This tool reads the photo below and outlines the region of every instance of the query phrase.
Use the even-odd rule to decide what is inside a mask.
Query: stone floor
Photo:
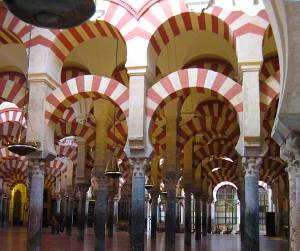
[[[89,229],[86,233],[86,238],[84,243],[79,243],[76,238],[77,230],[73,229],[72,236],[66,236],[65,234],[53,235],[52,236],[49,229],[44,229],[42,238],[43,251],[93,251],[93,241],[94,237],[93,230]],[[240,245],[239,236],[235,235],[209,235],[199,243],[192,241],[192,245],[191,249],[184,248],[184,234],[177,234],[176,245],[176,251],[198,250],[205,251],[240,251]],[[9,228],[5,229],[0,229],[0,251],[26,251],[26,228]],[[128,234],[124,232],[115,233],[114,238],[107,240],[106,246],[106,250],[113,251],[129,250],[129,245]],[[261,251],[284,251],[288,250],[288,242],[283,240],[266,238],[262,236],[261,239]],[[164,251],[164,234],[158,234],[158,237],[156,241],[152,241],[146,237],[146,243],[147,251]]]

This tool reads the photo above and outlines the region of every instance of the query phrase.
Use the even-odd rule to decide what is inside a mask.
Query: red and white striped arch
[[[263,113],[267,112],[270,108],[271,103],[277,98],[279,94],[281,89],[280,82],[280,72],[278,59],[277,57],[266,61],[263,65],[261,70],[260,79],[260,104],[261,110]]]
[[[82,43],[88,40],[95,38],[102,37],[106,37],[119,40],[120,42],[125,43],[124,39],[119,30],[109,23],[105,21],[98,21],[98,20],[94,22],[88,21],[81,25],[73,28],[61,30],[49,30],[49,36],[47,40],[43,39],[43,42],[45,46],[49,47],[60,60],[62,63],[72,50]]]
[[[183,69],[192,68],[201,68],[215,71],[227,76],[233,79],[235,79],[235,72],[232,66],[227,62],[219,59],[209,58],[201,58],[203,59],[198,59],[188,63],[183,67]]]
[[[234,108],[239,115],[243,111],[242,94],[242,86],[225,75],[213,71],[204,69],[191,68],[189,69],[181,70],[173,73],[165,77],[148,89],[146,103],[146,111],[148,127],[149,128],[151,119],[155,112],[169,101],[177,97],[184,97],[193,92],[204,92],[205,89],[212,91],[212,95],[215,95],[214,92],[219,94],[225,98]]]
[[[15,104],[20,108],[24,106],[27,101],[26,94],[25,81],[25,77],[23,74],[16,72],[0,72],[0,100],[11,102]]]
[[[28,161],[20,159],[14,159],[12,160],[7,160],[1,165],[0,166],[0,177],[4,179],[4,180],[10,188],[11,187],[15,184],[18,183],[22,183],[26,184],[27,174]]]
[[[21,127],[22,127],[26,129],[26,121],[19,109],[14,107],[11,107],[0,110],[0,135],[2,136],[1,141],[2,139],[2,144],[11,142],[18,134]],[[26,130],[23,130],[22,133],[21,138],[24,139],[26,135]],[[4,140],[6,142],[3,142],[3,138]]]
[[[86,75],[90,75],[90,72],[86,69],[81,68],[77,67],[63,67],[61,73],[61,83],[64,83],[69,80],[76,77]]]
[[[270,58],[266,60],[265,60],[262,66],[260,73],[260,81],[264,82],[265,81],[271,76],[275,77],[276,79],[280,80],[280,74],[279,69],[280,71],[279,60],[277,56],[275,57]]]
[[[0,44],[20,43],[24,43],[28,41],[29,37],[28,34],[30,30],[30,26],[19,19],[10,12],[8,10],[4,4],[5,3],[0,3]]]
[[[57,158],[55,159],[49,163],[49,167],[51,171],[51,175],[55,176],[56,178],[61,176],[61,174],[65,174],[63,173],[67,172],[67,168],[68,166],[59,158]]]
[[[55,139],[58,140],[62,139],[69,136],[77,136],[82,138],[86,140],[87,144],[91,147],[94,146],[95,142],[95,128],[93,127],[89,127],[89,126],[74,122],[58,122],[55,126]]]
[[[237,177],[236,172],[236,164],[225,160],[219,159],[212,159],[214,160],[208,162],[207,165],[203,166],[204,170],[203,170],[206,175],[211,178],[214,184],[215,185],[224,181],[236,182]],[[219,168],[220,166],[220,169],[214,172],[211,171],[215,168]]]
[[[120,107],[120,108],[125,115],[128,116],[128,98],[129,92],[127,87],[120,83],[115,80],[109,78],[92,75],[86,75],[74,78],[66,82],[56,89],[47,97],[46,110],[45,115],[48,120],[52,122],[57,123],[62,117],[65,110],[78,101],[85,98],[95,98],[103,96],[107,97]]]
[[[119,82],[123,84],[127,87],[129,86],[129,76],[127,72],[127,70],[125,66],[126,65],[122,65],[118,67],[114,70],[114,71],[112,75],[112,78],[117,80]]]
[[[199,30],[211,32],[217,34],[226,41],[227,41],[235,48],[236,38],[248,34],[255,34],[263,37],[269,23],[264,10],[256,15],[258,16],[250,16],[241,11],[231,11],[223,9],[217,6],[215,6],[206,10],[198,16],[191,12],[183,12],[175,14],[170,11],[166,20],[164,16],[160,18],[159,15],[151,15],[151,18],[156,17],[161,19],[154,23],[157,25],[152,33],[153,34],[150,39],[150,51],[151,55],[159,56],[163,48],[175,37],[191,30]],[[156,61],[154,56],[154,62]]]

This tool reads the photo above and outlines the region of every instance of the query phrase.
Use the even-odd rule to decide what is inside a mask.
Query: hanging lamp
[[[7,147],[9,151],[20,156],[24,156],[34,152],[37,150],[37,146],[36,142],[31,143],[27,142],[23,142],[22,136],[23,134],[23,127],[21,124],[17,132],[17,138],[16,142],[12,143],[10,143]],[[32,30],[30,27],[29,38],[29,42],[27,58],[27,67],[25,83],[25,97],[29,98],[28,76],[29,74],[30,55],[31,43],[31,36]],[[24,118],[26,119],[27,127],[28,130],[29,128],[30,122],[28,116],[28,105],[25,103],[24,107],[23,108],[22,107],[20,120],[22,124],[22,122]],[[27,103],[29,103],[27,99],[25,102],[27,101]]]
[[[41,27],[46,28],[52,28],[59,29],[70,28],[81,24],[89,19],[95,12],[96,8],[95,4],[95,0],[4,0],[4,1],[8,8],[12,13],[23,21],[30,24]]]
[[[154,186],[153,182],[151,180],[151,176],[149,176],[147,181],[145,185],[145,188],[148,190],[152,189]]]

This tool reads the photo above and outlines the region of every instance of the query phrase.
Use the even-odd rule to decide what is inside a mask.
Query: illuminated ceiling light
[[[214,172],[218,171],[218,170],[222,168],[220,167],[216,167],[218,168],[213,168],[211,172],[213,173]]]
[[[159,162],[159,164],[160,166],[164,164],[164,159],[162,157]]]
[[[61,0],[57,1],[51,0],[4,0],[8,8],[12,13],[23,21],[30,24],[40,27],[47,28],[51,28],[62,29],[74,27],[79,25],[88,20],[95,12],[96,8],[95,4],[95,0]]]
[[[227,157],[222,157],[222,159],[230,162],[234,162],[231,158]]]

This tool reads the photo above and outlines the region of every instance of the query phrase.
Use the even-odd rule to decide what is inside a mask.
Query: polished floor
[[[56,235],[52,235],[49,229],[43,229],[42,250],[45,251],[93,251],[93,241],[94,237],[93,230],[89,229],[86,234],[84,243],[79,243],[76,238],[77,230],[73,228],[72,236],[67,236],[64,234]],[[240,251],[240,245],[239,236],[235,235],[210,235],[198,243],[192,240],[192,245],[190,249],[184,247],[184,234],[177,234],[176,238],[176,251],[185,251],[189,250],[192,251],[196,250],[207,251]],[[0,251],[26,251],[26,228],[8,228],[4,229],[0,229]],[[107,251],[118,251],[129,250],[129,245],[128,234],[125,232],[116,232],[113,239],[107,239],[106,248]],[[284,251],[288,250],[288,242],[283,240],[275,239],[271,239],[261,236],[261,251]],[[150,251],[164,251],[164,234],[158,234],[158,237],[156,241],[152,241],[146,237],[145,250]]]

